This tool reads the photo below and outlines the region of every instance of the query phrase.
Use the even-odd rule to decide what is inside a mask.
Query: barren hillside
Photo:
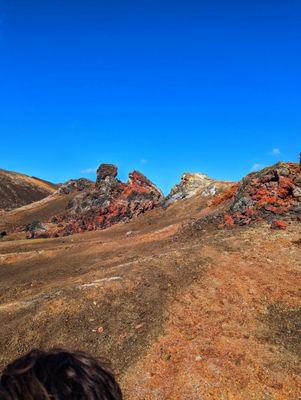
[[[57,186],[49,182],[33,177],[18,173],[0,169],[0,210],[11,210],[36,201],[41,199],[53,193],[57,188]]]
[[[301,306],[300,298],[301,265],[299,197],[294,197],[292,183],[266,179],[277,166],[257,175],[251,175],[237,188],[228,189],[217,196],[204,197],[199,192],[166,208],[158,207],[138,217],[103,230],[50,239],[4,240],[0,244],[0,365],[34,347],[62,346],[71,349],[82,349],[110,359],[121,383],[127,400],[237,399],[260,399],[295,400],[301,397],[300,362],[301,351],[300,334]],[[273,227],[270,196],[264,203],[258,193],[267,196],[259,187],[259,177],[267,188],[272,184],[273,190],[281,196],[281,207],[287,207],[276,220],[282,219],[286,224]],[[250,204],[258,213],[245,223],[245,209],[232,208],[238,203],[241,208],[249,195],[255,200]],[[296,172],[291,182],[298,182],[300,172],[295,163],[286,167]],[[273,206],[277,207],[278,198],[273,198]]]

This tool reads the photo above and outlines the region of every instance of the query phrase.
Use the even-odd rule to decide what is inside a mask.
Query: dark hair
[[[102,362],[90,356],[83,352],[69,352],[59,349],[54,349],[49,351],[33,350],[25,355],[9,364],[2,373],[0,380],[0,400],[83,400],[87,399],[92,400],[121,400],[122,396],[120,388],[113,375]]]

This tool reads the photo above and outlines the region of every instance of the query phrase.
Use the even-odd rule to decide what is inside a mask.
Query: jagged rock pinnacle
[[[110,177],[115,178],[117,175],[118,170],[116,166],[112,164],[101,164],[97,170],[97,177],[96,182],[98,183],[103,180],[107,177]]]

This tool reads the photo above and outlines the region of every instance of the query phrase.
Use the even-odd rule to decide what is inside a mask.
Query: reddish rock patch
[[[70,201],[65,212],[53,217],[49,223],[43,225],[42,237],[51,237],[66,236],[75,233],[80,233],[86,231],[91,231],[108,227],[120,221],[127,221],[133,217],[152,209],[160,204],[163,199],[163,194],[154,184],[138,171],[134,171],[129,174],[128,182],[124,183],[117,179],[117,167],[110,164],[102,164],[97,171],[97,177],[96,184],[90,181],[82,179],[68,182],[60,188],[60,193],[65,194],[73,190],[78,191],[78,194]],[[41,230],[34,229],[31,225],[28,237],[32,238],[41,237]]]
[[[274,220],[271,226],[272,229],[280,229],[285,230],[288,225],[285,221],[281,220]]]
[[[227,211],[223,216],[223,225],[228,228],[237,225],[247,225],[253,221],[266,220],[274,225],[271,226],[276,229],[286,229],[287,223],[282,219],[287,218],[300,219],[301,213],[301,177],[300,166],[295,163],[280,163],[264,169],[258,172],[249,174],[238,184],[233,186],[228,190],[222,193],[213,200],[212,205],[216,206],[224,203]]]

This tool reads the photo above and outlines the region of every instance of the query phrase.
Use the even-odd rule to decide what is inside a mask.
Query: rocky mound
[[[33,177],[18,173],[0,169],[0,210],[8,211],[31,203],[42,199],[53,193],[57,190],[57,186],[49,182]]]
[[[180,183],[175,185],[171,190],[164,202],[164,206],[168,206],[179,200],[187,199],[199,193],[202,197],[208,197],[213,196],[228,187],[231,182],[218,181],[209,177],[208,175],[200,173],[192,173],[186,172],[182,175]]]
[[[67,182],[62,185],[61,186],[56,192],[56,194],[69,194],[75,191],[81,192],[83,190],[89,189],[93,189],[95,186],[94,182],[93,182],[88,179],[84,178],[81,178],[77,179],[71,179]]]
[[[234,185],[228,190],[216,197],[212,203],[213,207],[219,205],[224,206],[223,220],[222,224],[227,227],[231,227],[235,225],[247,225],[254,221],[266,220],[271,223],[271,227],[281,229],[285,228],[289,219],[294,219],[301,220],[301,174],[300,165],[293,163],[284,163],[280,162],[275,165],[265,168],[258,172],[249,174],[238,184]]]
[[[182,199],[189,198],[198,193],[201,193],[203,197],[214,196],[219,190],[223,184],[228,183],[215,180],[211,178],[205,174],[201,173],[187,173],[187,172],[182,175],[180,183],[175,185],[171,190],[164,202],[165,206],[168,206],[178,200]]]
[[[53,217],[49,223],[40,225],[37,221],[26,227],[28,238],[43,237],[51,237],[64,236],[77,233],[105,228],[121,221],[127,221],[133,217],[152,209],[162,203],[163,199],[163,193],[139,171],[130,172],[128,181],[125,184],[117,179],[117,167],[109,164],[102,164],[97,171],[97,177],[96,184],[84,179],[69,181],[58,190],[58,194],[66,194],[73,190],[78,191],[78,194],[72,198],[68,204],[65,212]]]

